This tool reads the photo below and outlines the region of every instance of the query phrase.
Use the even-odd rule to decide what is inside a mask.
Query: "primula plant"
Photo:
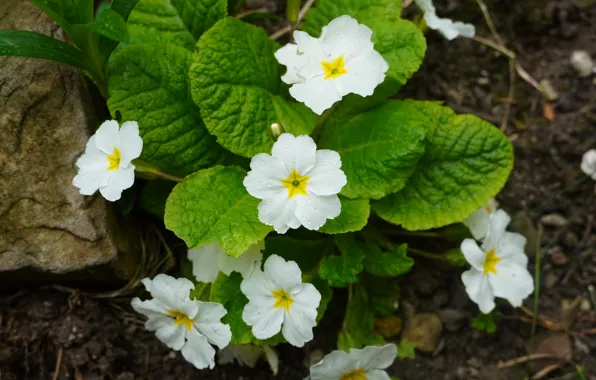
[[[311,368],[311,379],[389,379],[385,370],[397,356],[396,347],[374,331],[374,318],[391,316],[400,292],[395,278],[408,273],[415,263],[409,255],[422,249],[408,244],[408,235],[448,235],[462,221],[471,229],[443,257],[453,262],[471,264],[461,277],[470,297],[485,314],[495,309],[495,297],[505,298],[515,307],[534,290],[521,235],[505,231],[510,218],[491,201],[508,179],[513,163],[512,145],[498,128],[472,115],[458,115],[438,102],[395,99],[400,89],[420,67],[427,47],[420,27],[400,17],[402,0],[317,0],[284,46],[271,39],[263,28],[236,19],[226,0],[114,0],[94,11],[92,0],[32,0],[70,35],[73,45],[30,32],[0,31],[0,54],[51,59],[77,66],[100,88],[113,119],[102,124],[88,143],[73,182],[85,196],[99,191],[108,202],[120,199],[122,191],[134,185],[141,193],[139,205],[160,219],[188,248],[180,258],[188,278],[176,278],[163,274],[142,281],[152,298],[131,302],[135,310],[149,317],[145,326],[169,347],[177,351],[198,368],[214,368],[216,349],[228,346],[225,362],[254,363],[263,354],[276,372],[278,360],[272,346],[286,342],[299,348],[309,341],[335,292],[346,292],[348,300],[337,343],[339,350]],[[427,24],[449,38],[474,36],[473,26],[438,18],[431,1],[418,1]],[[144,180],[134,183],[134,172]]]

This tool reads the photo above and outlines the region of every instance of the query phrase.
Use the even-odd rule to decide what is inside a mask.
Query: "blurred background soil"
[[[449,42],[433,31],[427,33],[428,51],[422,68],[400,92],[399,97],[440,100],[460,113],[473,113],[503,128],[515,147],[516,164],[508,184],[498,197],[501,207],[514,216],[515,227],[529,237],[530,271],[535,271],[536,253],[541,255],[539,311],[537,332],[532,339],[532,299],[525,300],[528,313],[506,307],[499,309],[504,315],[495,334],[477,331],[469,326],[478,308],[469,301],[459,278],[461,270],[439,265],[436,261],[417,259],[413,273],[401,281],[403,298],[397,316],[405,320],[414,313],[431,313],[439,317],[443,330],[438,332],[422,323],[422,339],[431,340],[432,352],[417,352],[416,359],[398,360],[390,370],[391,375],[407,380],[426,379],[596,379],[596,299],[590,297],[588,287],[596,285],[596,182],[588,180],[579,183],[581,155],[587,150],[596,147],[596,75],[581,79],[571,66],[569,59],[573,50],[585,50],[596,58],[596,2],[592,0],[537,1],[533,0],[487,0],[488,9],[507,48],[515,53],[518,63],[537,81],[548,80],[557,93],[547,102],[541,93],[517,76],[511,93],[510,62],[506,55],[472,40],[460,39]],[[222,379],[274,379],[267,366],[262,362],[254,369],[231,365],[217,366],[213,371],[198,371],[144,330],[142,318],[129,309],[130,298],[99,298],[65,287],[42,287],[4,295],[0,300],[0,379]],[[337,291],[338,295],[315,333],[316,339],[301,350],[288,347],[280,347],[281,362],[278,379],[301,379],[308,375],[308,364],[333,349],[346,298]],[[475,0],[436,0],[440,15],[477,25],[479,37],[492,38]],[[253,1],[248,5],[282,12],[278,1]],[[558,359],[526,360],[528,354],[549,354]],[[418,12],[412,4],[404,14],[414,15]]]

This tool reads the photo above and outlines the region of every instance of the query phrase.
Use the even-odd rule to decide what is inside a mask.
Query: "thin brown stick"
[[[256,13],[264,13],[270,10],[266,7],[262,7],[260,8],[247,10],[243,12],[240,12],[235,15],[235,18],[240,19],[241,19],[249,15]]]
[[[313,5],[315,1],[316,0],[307,0],[307,1],[301,9],[300,9],[297,21],[296,22],[295,27],[299,26],[298,25],[302,20],[305,16],[308,11]]]
[[[287,34],[292,32],[297,29],[308,11],[314,4],[315,0],[308,0],[301,9],[300,9],[296,23],[293,25],[288,25],[281,29],[271,34],[269,37],[272,40],[276,40]]]
[[[476,0],[476,1],[480,8],[482,12],[486,22],[491,32],[491,33],[495,39],[500,45],[505,46],[504,41],[498,32],[496,28],[488,10],[488,8],[483,0]]]
[[[554,371],[559,369],[566,363],[557,363],[548,366],[544,368],[535,374],[532,378],[532,380],[539,380],[544,378],[549,374]]]
[[[558,356],[552,354],[544,353],[535,353],[537,354],[532,354],[520,357],[503,362],[498,363],[497,366],[498,369],[502,369],[514,366],[528,362],[536,360],[553,359],[557,360],[566,361]]]
[[[63,354],[63,348],[61,347],[59,347],[56,361],[55,370],[52,377],[52,380],[57,380],[60,372],[61,363]]]
[[[275,32],[268,37],[272,40],[276,40],[280,38],[286,34],[290,33],[292,30],[292,26],[290,25],[288,25],[283,28]]]

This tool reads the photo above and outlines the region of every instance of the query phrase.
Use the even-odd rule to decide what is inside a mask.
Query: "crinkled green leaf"
[[[113,41],[119,42],[128,41],[128,34],[126,22],[120,14],[111,9],[106,9],[101,14],[94,22],[88,24],[74,25],[78,27],[85,27],[97,34],[107,38]]]
[[[513,163],[513,152],[511,143],[501,131],[485,121],[470,115],[455,115],[451,109],[432,102],[410,102],[429,116],[433,123],[429,131],[430,142],[426,147],[426,152],[419,162],[415,172],[408,181],[404,189],[377,202],[373,202],[373,209],[381,218],[410,230],[419,230],[439,227],[463,220],[494,197],[503,187],[511,171]]]
[[[341,206],[341,214],[334,219],[329,220],[317,231],[328,234],[338,234],[358,231],[366,226],[370,212],[370,203],[368,199],[348,199],[340,196]]]
[[[384,278],[371,275],[372,274],[364,273],[360,276],[360,283],[366,292],[368,305],[374,316],[384,318],[394,314],[396,307],[401,296],[401,290],[394,278]]]
[[[109,93],[108,106],[113,117],[120,113],[123,121],[133,120],[138,122],[141,136],[144,144],[141,159],[154,164],[167,173],[182,175],[191,173],[201,168],[215,164],[229,155],[208,132],[201,120],[198,110],[190,98],[187,82],[190,53],[184,49],[173,45],[145,44],[147,45],[131,45],[118,50],[112,54],[108,67],[109,81]]]
[[[328,305],[331,300],[333,295],[333,289],[329,286],[327,282],[319,277],[315,277],[312,282],[312,283],[317,289],[321,294],[321,300],[318,308],[317,309],[317,316],[316,321],[318,322],[324,315]]]
[[[320,261],[323,255],[332,248],[330,240],[300,240],[285,236],[272,236],[265,239],[265,248],[263,261],[273,254],[283,257],[287,261],[295,261],[299,266],[303,273],[308,272],[315,268]]]
[[[227,0],[140,0],[130,15],[128,25],[132,43],[159,42],[166,42],[179,45],[192,50],[199,37],[219,20],[225,18],[227,14]]]
[[[415,350],[415,345],[410,342],[406,339],[404,337],[397,346],[398,356],[401,359],[415,359],[416,355]]]
[[[494,334],[498,328],[499,315],[493,311],[487,314],[480,312],[473,318],[471,324],[473,328],[479,331],[484,331],[490,334]]]
[[[347,304],[345,318],[340,332],[338,337],[338,341],[337,345],[340,350],[348,351],[352,348],[359,349],[369,345],[376,345],[385,343],[384,339],[375,331],[374,316],[367,301],[367,296],[365,290],[357,284],[354,288],[353,293]]]
[[[332,20],[343,15],[348,15],[356,18],[359,22],[363,23],[367,20],[383,19],[389,16],[400,17],[402,6],[402,0],[318,0],[313,8],[308,11],[305,17],[302,29],[313,36],[319,36],[323,27],[327,25]]]
[[[274,122],[281,121],[286,131],[295,135],[309,134],[315,126],[316,116],[303,104],[288,102],[281,97],[280,67],[273,54],[279,48],[278,44],[270,40],[264,30],[244,23],[231,17],[218,22],[199,39],[189,74],[193,100],[199,107],[205,124],[211,133],[217,137],[219,143],[234,153],[247,157],[251,157],[260,152],[269,152],[273,143],[269,135],[268,128]]]
[[[323,129],[318,144],[320,148],[335,150],[341,155],[342,168],[348,179],[347,185],[342,189],[341,194],[350,198],[369,198],[378,199],[403,188],[415,169],[419,159],[423,155],[427,128],[429,121],[426,115],[409,102],[389,101],[383,105],[346,120],[342,125]]]
[[[215,166],[195,173],[186,177],[183,182],[175,187],[167,201],[164,220],[167,228],[171,230],[179,237],[185,241],[188,247],[192,248],[215,242],[229,255],[237,257],[253,245],[263,240],[273,228],[260,222],[257,215],[257,208],[260,201],[247,193],[242,183],[246,173],[243,169],[236,167]]]
[[[74,24],[85,24],[93,21],[94,0],[30,0],[30,2],[39,8],[62,28],[70,33],[70,26]]]
[[[397,245],[393,251],[385,251],[375,243],[367,242],[364,248],[365,250],[364,267],[366,271],[376,276],[383,277],[393,277],[402,275],[410,271],[414,264],[414,260],[407,256],[407,244],[403,244]]]
[[[164,217],[166,201],[175,185],[175,182],[164,180],[151,180],[142,189],[138,202],[141,208],[146,211],[160,218]]]
[[[348,234],[334,236],[334,243],[342,255],[328,256],[321,261],[319,269],[319,275],[324,279],[328,281],[329,285],[336,287],[345,287],[358,281],[358,275],[363,269],[363,264],[364,252],[361,246],[356,241],[352,235]]]
[[[111,5],[111,9],[112,9],[121,15],[124,20],[127,21],[132,11],[136,6],[139,0],[113,0]],[[99,14],[99,9],[97,13]],[[101,3],[104,4],[106,3]]]
[[[357,19],[361,23],[366,25],[373,31],[372,40],[376,51],[380,53],[389,65],[384,84],[392,89],[388,97],[394,94],[419,68],[422,63],[426,49],[426,41],[422,32],[418,27],[409,21],[400,18],[401,0],[318,0],[316,6],[306,14],[305,23],[302,29],[313,36],[319,36],[324,26],[337,17],[344,15],[349,15]],[[352,94],[350,98],[362,98]]]

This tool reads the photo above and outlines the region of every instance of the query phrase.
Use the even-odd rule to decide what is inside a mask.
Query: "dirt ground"
[[[489,4],[497,29],[522,66],[533,78],[549,80],[560,96],[547,104],[539,92],[517,76],[514,95],[510,97],[509,62],[506,56],[472,40],[460,39],[450,42],[433,32],[428,33],[428,54],[421,69],[400,93],[400,97],[442,100],[461,113],[473,113],[500,126],[510,106],[505,131],[515,146],[516,164],[509,182],[498,198],[502,208],[512,214],[520,229],[535,238],[530,240],[531,271],[535,270],[536,250],[541,254],[539,322],[532,350],[531,318],[522,311],[503,306],[500,310],[504,316],[495,334],[480,332],[470,327],[471,318],[477,314],[477,307],[468,300],[459,277],[461,270],[438,265],[433,261],[418,260],[413,273],[401,280],[403,299],[398,315],[405,318],[408,310],[437,313],[443,321],[443,332],[437,349],[431,354],[419,353],[414,360],[397,360],[388,372],[405,380],[430,379],[513,379],[596,379],[596,299],[591,300],[587,287],[596,285],[596,182],[588,180],[579,183],[581,155],[590,148],[596,148],[596,76],[579,78],[568,62],[571,52],[581,48],[596,58],[596,2],[592,0],[527,1],[493,0]],[[131,311],[128,299],[99,299],[49,287],[6,295],[0,301],[0,379],[162,379],[274,379],[263,362],[253,369],[229,365],[199,372],[143,329],[142,318]],[[301,379],[308,375],[307,362],[321,351],[327,353],[333,347],[343,308],[341,293],[315,332],[316,339],[303,350],[280,347],[281,363],[278,379]],[[479,36],[491,37],[474,0],[437,1],[441,14],[477,24]],[[529,353],[550,354],[567,359],[565,363],[531,360],[530,365],[521,359]],[[528,298],[524,306],[533,310],[533,300]],[[555,332],[561,326],[568,327],[568,333]]]

